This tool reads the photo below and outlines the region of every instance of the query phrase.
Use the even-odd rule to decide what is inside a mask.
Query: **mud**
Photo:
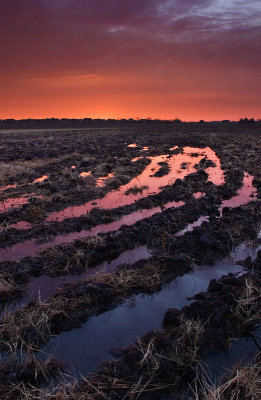
[[[98,368],[99,362],[113,357],[109,350],[120,359],[103,365],[91,378],[92,386],[86,384],[75,389],[76,397],[121,399],[136,388],[145,387],[138,395],[141,400],[152,399],[181,398],[198,371],[199,360],[209,366],[218,377],[219,372],[215,365],[216,356],[221,368],[237,360],[236,353],[239,346],[246,354],[249,344],[243,348],[243,335],[250,335],[259,323],[259,296],[251,303],[250,314],[238,314],[238,303],[248,287],[246,278],[254,283],[254,296],[260,287],[260,272],[261,174],[259,161],[261,154],[261,127],[230,124],[211,125],[207,124],[125,124],[124,128],[114,125],[85,129],[1,132],[0,203],[4,206],[0,213],[0,297],[2,305],[9,304],[10,313],[2,317],[0,327],[5,349],[33,346],[36,350],[46,343],[59,343],[56,354],[65,360],[75,357],[69,367],[75,372],[88,374]],[[233,269],[224,269],[222,262],[235,248],[234,263],[226,259],[226,266],[233,264]],[[249,271],[243,276],[228,275],[217,281],[223,273],[244,271]],[[184,331],[193,319],[190,335]],[[201,332],[195,321],[201,321],[204,328]],[[51,342],[49,336],[54,334],[58,336]],[[229,347],[233,339],[238,347]],[[133,345],[137,336],[145,335]],[[15,205],[16,199],[26,203]],[[160,331],[146,334],[149,329]]]

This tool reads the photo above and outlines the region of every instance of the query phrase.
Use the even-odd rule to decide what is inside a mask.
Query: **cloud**
[[[241,0],[114,0],[0,0],[0,49],[1,53],[0,74],[5,80],[5,89],[28,85],[28,81],[39,88],[39,82],[48,82],[53,87],[57,80],[57,87],[79,85],[97,87],[100,94],[102,84],[108,82],[116,82],[117,77],[141,82],[149,77],[151,81],[157,79],[158,85],[167,88],[166,82],[174,84],[177,79],[184,85],[186,78],[193,85],[194,76],[208,76],[210,80],[215,78],[214,74],[223,77],[224,86],[228,84],[224,76],[232,71],[239,71],[238,84],[242,84],[242,76],[253,76],[253,86],[259,84],[254,81],[261,66],[261,0],[245,1]]]

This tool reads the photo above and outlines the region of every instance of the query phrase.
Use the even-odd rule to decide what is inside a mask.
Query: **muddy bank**
[[[193,388],[193,381],[203,373],[200,364],[213,349],[223,349],[228,347],[232,339],[248,333],[254,330],[255,326],[260,320],[259,310],[260,304],[260,287],[261,282],[259,277],[249,274],[243,277],[225,276],[218,281],[211,281],[207,292],[201,293],[195,296],[196,301],[189,306],[185,306],[181,311],[174,309],[169,309],[165,315],[164,320],[165,329],[158,332],[150,332],[133,345],[118,351],[119,360],[103,364],[99,371],[90,377],[89,381],[82,385],[78,391],[77,396],[93,394],[98,400],[108,396],[113,399],[130,398],[135,387],[138,392],[140,398],[144,400],[169,398],[174,399],[179,399],[188,392],[189,387]],[[250,311],[243,301],[247,296],[250,285],[253,301]],[[98,389],[100,394],[96,394]]]
[[[234,274],[243,272],[243,268],[236,264],[232,260],[226,259],[209,266],[194,267],[193,271],[176,278],[162,287],[161,291],[151,294],[145,294],[132,296],[129,300],[125,302],[113,309],[98,315],[91,318],[79,328],[65,332],[53,338],[47,347],[50,352],[54,351],[55,357],[64,362],[67,369],[77,376],[80,374],[88,375],[96,370],[99,365],[99,363],[117,357],[117,349],[127,346],[131,343],[135,342],[137,338],[152,330],[158,330],[162,328],[162,322],[164,314],[167,308],[175,306],[177,309],[181,309],[184,305],[191,303],[191,296],[199,292],[206,290],[211,279],[219,279],[221,276],[230,272]],[[76,343],[72,349],[70,343]]]

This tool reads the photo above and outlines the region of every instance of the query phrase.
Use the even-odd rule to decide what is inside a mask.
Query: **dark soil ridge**
[[[142,124],[133,126],[128,124],[120,125],[110,125],[104,130],[100,127],[82,129],[63,127],[58,131],[47,126],[41,125],[35,126],[40,129],[42,134],[39,134],[39,130],[23,132],[1,132],[1,157],[4,162],[16,160],[31,160],[33,154],[35,158],[52,158],[78,151],[79,153],[96,152],[99,144],[99,151],[103,142],[109,149],[121,141],[130,143],[137,142],[142,146],[148,145],[148,140],[144,140],[144,136],[150,139],[152,144],[164,144],[164,135],[171,134],[170,139],[177,145],[182,145],[184,141],[184,136],[189,136],[188,145],[197,145],[211,133],[221,135],[231,140],[241,140],[245,137],[250,144],[251,142],[250,138],[256,141],[261,133],[261,128],[260,124],[201,124],[197,123],[171,124],[152,124],[146,125]],[[92,142],[96,138],[97,147],[92,148]],[[10,124],[5,129],[12,128]]]

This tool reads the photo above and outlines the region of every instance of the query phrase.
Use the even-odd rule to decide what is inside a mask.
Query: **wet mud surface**
[[[159,126],[65,131],[48,130],[44,132],[26,131],[1,132],[0,205],[0,258],[1,350],[5,358],[20,352],[30,355],[28,382],[22,372],[24,368],[22,361],[2,363],[0,381],[4,393],[10,393],[9,386],[23,381],[27,384],[31,379],[41,352],[51,352],[56,360],[61,360],[69,374],[88,376],[90,383],[80,383],[71,390],[71,398],[102,399],[131,399],[135,386],[140,400],[189,398],[186,389],[200,371],[199,364],[205,364],[214,376],[219,377],[249,351],[254,357],[256,343],[252,338],[261,318],[259,314],[261,285],[260,275],[261,175],[260,163],[261,149],[260,127],[190,125],[168,126]],[[62,368],[58,361],[46,362],[40,357],[50,374],[49,379],[32,380],[40,391]],[[217,359],[221,367],[215,369]]]

